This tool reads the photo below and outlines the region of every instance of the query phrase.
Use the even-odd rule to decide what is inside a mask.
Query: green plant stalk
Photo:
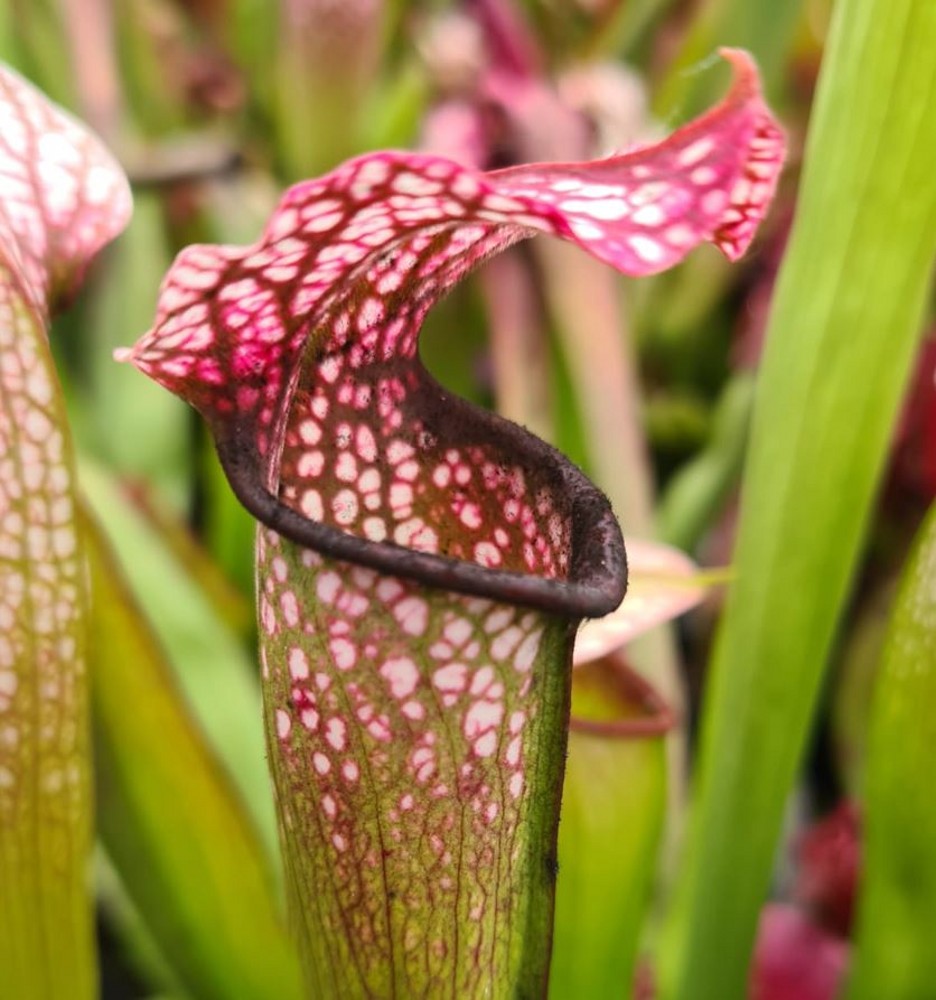
[[[666,765],[663,732],[645,740],[626,733],[626,719],[646,721],[647,709],[622,685],[617,667],[606,659],[575,668],[573,673],[572,706],[573,718],[564,786],[559,843],[560,871],[556,891],[555,946],[550,979],[550,996],[557,1000],[574,1000],[579,997],[622,998],[630,995],[641,931],[656,872],[656,862],[666,803]],[[607,729],[599,733],[576,727],[578,720],[604,723]]]
[[[361,150],[359,135],[361,114],[376,80],[381,58],[384,31],[378,3],[373,0],[351,0],[339,5],[318,0],[278,0],[279,40],[274,60],[276,73],[271,112],[276,131],[276,146],[283,174],[292,181],[319,174]]]
[[[866,777],[864,858],[855,951],[848,994],[850,1000],[870,1000],[886,996],[890,1000],[910,1000],[930,995],[936,978],[936,951],[933,947],[933,929],[936,925],[936,809],[923,776],[931,770],[936,739],[936,645],[933,626],[936,619],[936,506],[920,531],[914,552],[905,571],[891,623],[874,695]]]
[[[93,714],[98,787],[98,821],[103,841],[154,936],[179,979],[195,996],[217,998],[300,997],[299,968],[274,896],[269,858],[238,796],[183,702],[149,625],[142,616],[98,527],[86,518],[85,532],[90,556],[94,594],[92,621]]]
[[[131,110],[133,131],[146,136],[157,136],[184,128],[188,121],[190,112],[186,105],[177,62],[178,44],[184,33],[183,16],[176,6],[150,4],[140,0],[114,0],[112,7],[113,26],[117,39],[116,51],[119,57],[119,77],[122,84],[124,100]],[[167,59],[171,67],[167,75]]]
[[[936,247],[936,191],[932,171],[936,150],[931,108],[936,100],[936,7],[926,1],[845,0],[837,7],[813,113],[797,218],[776,291],[745,479],[733,586],[716,650],[704,717],[696,805],[680,885],[661,964],[661,997],[724,1000],[742,996],[759,909],[766,892],[783,809],[804,744],[838,616],[846,597],[915,346]]]

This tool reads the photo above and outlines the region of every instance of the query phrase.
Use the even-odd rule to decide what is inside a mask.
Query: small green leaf
[[[936,806],[925,776],[931,772],[936,752],[936,510],[934,506],[920,532],[913,554],[905,572],[891,622],[873,702],[865,784],[865,845],[854,962],[849,993],[850,1000],[914,1000],[932,995],[936,974],[936,949],[932,946],[936,915]]]
[[[92,698],[100,834],[130,893],[177,976],[194,996],[238,1000],[299,997],[299,967],[274,897],[270,861],[231,782],[205,742],[174,683],[152,631],[141,614],[100,531],[89,518],[85,536],[91,564],[93,592],[91,644]]]

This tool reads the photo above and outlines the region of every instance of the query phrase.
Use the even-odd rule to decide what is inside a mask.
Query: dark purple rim
[[[622,600],[627,586],[627,562],[621,530],[606,498],[567,457],[516,424],[450,395],[437,385],[434,400],[429,400],[429,409],[444,409],[448,418],[465,429],[465,440],[495,440],[522,459],[529,468],[549,469],[570,497],[572,532],[569,577],[564,580],[548,579],[522,573],[486,568],[471,562],[415,551],[391,542],[375,542],[308,519],[284,503],[264,486],[264,464],[257,452],[251,427],[241,424],[215,425],[215,442],[221,465],[238,500],[258,521],[294,543],[331,558],[356,564],[432,587],[539,610],[567,618],[600,617],[614,610]]]

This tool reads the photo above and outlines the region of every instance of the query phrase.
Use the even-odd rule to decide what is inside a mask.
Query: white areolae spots
[[[307,656],[304,650],[300,647],[294,647],[290,649],[288,656],[288,666],[291,677],[295,680],[302,680],[309,677],[309,664]]]
[[[337,717],[333,717],[326,722],[325,731],[325,738],[333,749],[340,752],[345,749],[347,737],[347,727],[343,719]]]
[[[387,680],[392,697],[398,700],[406,699],[413,693],[417,686],[419,679],[419,671],[412,659],[408,657],[397,657],[387,661],[380,667],[380,674]]]
[[[416,637],[424,635],[429,619],[429,606],[423,597],[411,596],[397,602],[393,607],[393,615],[402,630],[408,635]]]

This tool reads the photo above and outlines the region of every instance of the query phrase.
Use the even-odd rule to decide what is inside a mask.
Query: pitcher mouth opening
[[[500,449],[514,455],[527,468],[548,471],[567,503],[569,524],[569,557],[567,574],[562,578],[548,578],[531,573],[492,568],[470,560],[417,550],[391,541],[376,541],[305,516],[267,488],[264,462],[257,450],[252,427],[231,422],[213,427],[216,447],[223,470],[239,502],[262,524],[298,545],[334,559],[359,565],[435,588],[529,608],[571,619],[600,617],[614,610],[623,598],[627,584],[627,562],[621,530],[605,495],[565,456],[518,425],[451,395],[438,385],[434,408],[445,408],[446,420],[468,428],[476,439],[496,440]]]
[[[602,706],[615,706],[615,712],[606,718],[597,718],[575,711],[574,703],[570,722],[571,732],[607,740],[633,740],[662,738],[677,724],[677,716],[651,682],[633,668],[622,650],[618,650],[576,667],[574,675],[578,684],[588,684],[601,690],[603,694]]]

